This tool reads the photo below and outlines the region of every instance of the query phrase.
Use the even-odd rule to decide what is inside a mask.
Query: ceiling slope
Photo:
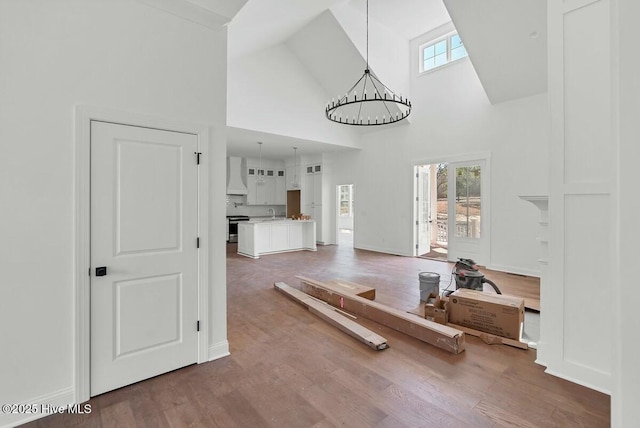
[[[231,59],[257,52],[283,42],[321,13],[333,5],[345,0],[250,0],[237,14],[229,25],[228,54]],[[212,1],[210,0],[192,0],[196,1]]]
[[[472,63],[490,101],[494,104],[540,93],[547,91],[547,54],[546,21],[546,2],[541,0],[443,0],[453,22],[465,45]]]
[[[292,36],[286,41],[286,45],[305,67],[308,71],[326,92],[328,97],[335,97],[342,96],[355,82],[362,74],[366,65],[365,60],[331,12],[327,10],[319,15],[315,19]]]

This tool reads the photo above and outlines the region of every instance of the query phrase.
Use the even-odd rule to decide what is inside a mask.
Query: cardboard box
[[[437,323],[445,325],[448,323],[448,312],[445,306],[445,301],[439,296],[432,297],[434,296],[431,293],[425,304],[424,316],[427,320],[436,322]]]
[[[524,299],[466,289],[458,289],[448,297],[447,310],[450,323],[456,324],[510,339],[519,340],[521,336],[521,331],[524,320]]]

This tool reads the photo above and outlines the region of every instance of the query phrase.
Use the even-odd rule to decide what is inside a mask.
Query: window
[[[468,56],[467,52],[461,39],[457,33],[453,33],[440,40],[424,45],[420,46],[420,72],[425,72],[436,68],[446,64]]]

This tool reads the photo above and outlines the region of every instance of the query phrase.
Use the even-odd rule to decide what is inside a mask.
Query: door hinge
[[[200,322],[198,319],[197,324],[197,330],[199,333],[200,329]]]
[[[196,244],[197,244],[197,248],[200,248],[200,239],[201,238],[197,237]]]
[[[417,251],[419,248],[419,244],[416,244],[415,247]]]
[[[201,152],[194,152],[196,156],[196,160],[198,165],[200,164],[200,158],[202,154]]]
[[[88,276],[91,276],[91,269],[89,266],[88,272]]]
[[[416,221],[416,225],[419,225],[419,221],[417,219]]]

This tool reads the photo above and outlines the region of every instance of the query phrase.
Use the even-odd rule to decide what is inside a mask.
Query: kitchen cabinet
[[[283,220],[254,221],[243,222],[238,225],[238,254],[257,259],[260,255],[303,250],[316,251],[316,223],[313,221]]]
[[[286,205],[286,173],[284,169],[279,169],[281,170],[276,170],[275,183],[275,195],[274,199],[276,205]]]
[[[247,205],[257,205],[257,184],[258,168],[249,166],[247,169]]]
[[[303,213],[312,217],[310,218],[316,221],[316,237],[319,243],[323,243],[323,205],[323,169],[322,164],[305,165],[304,183],[302,191],[303,207]]]
[[[268,168],[260,168],[253,166],[248,166],[247,171],[247,205],[286,205],[286,190],[285,171],[282,169]],[[263,178],[265,183],[259,184],[259,178]]]

